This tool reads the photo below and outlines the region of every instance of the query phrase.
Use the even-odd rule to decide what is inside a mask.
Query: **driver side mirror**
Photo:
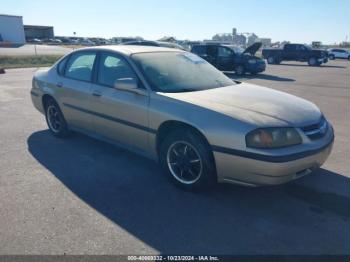
[[[120,78],[115,81],[114,88],[118,90],[134,93],[139,94],[144,94],[144,91],[138,87],[138,82],[136,79],[132,78]]]

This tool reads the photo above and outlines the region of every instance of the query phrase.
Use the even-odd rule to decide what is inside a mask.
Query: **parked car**
[[[78,43],[84,46],[94,46],[95,44],[95,43],[87,38],[83,38],[85,39],[81,39],[77,40],[80,42]]]
[[[350,60],[350,52],[346,50],[342,49],[328,49],[328,55],[329,59],[333,60],[336,59],[346,59]]]
[[[62,41],[59,39],[55,38],[52,38],[48,39],[44,42],[53,43],[62,44]]]
[[[246,72],[250,73],[255,74],[265,71],[266,67],[266,64],[264,60],[254,55],[259,50],[262,45],[261,43],[255,43],[244,50],[236,48],[232,46],[226,45],[212,44],[208,44],[194,45],[191,50],[191,52],[196,54],[206,60],[213,65],[218,69],[222,71],[235,71],[237,75],[242,75],[246,73]]]
[[[26,42],[30,43],[39,44],[43,43],[41,42],[43,41],[37,38],[32,38],[34,39],[30,39]]]
[[[281,49],[274,48],[270,49],[263,49],[262,54],[269,64],[279,64],[283,61],[294,61],[307,62],[311,66],[318,66],[322,64],[328,62],[328,55],[327,51],[318,49],[312,49],[310,46],[302,44],[285,44],[283,48]]]
[[[131,41],[123,43],[121,44],[124,45],[134,45],[151,46],[163,47],[170,48],[174,48],[182,50],[186,50],[183,47],[177,44],[168,42],[154,41],[145,40],[141,40],[139,41]]]
[[[67,44],[69,44],[73,42],[67,37],[61,37],[60,39],[62,43]]]
[[[79,45],[80,44],[80,40],[76,39],[70,39],[70,43],[74,45]]]
[[[169,178],[185,190],[201,190],[209,188],[219,182],[235,183],[240,185],[251,186],[274,185],[288,182],[308,174],[322,165],[326,160],[331,151],[334,139],[333,128],[315,104],[289,94],[251,84],[235,82],[204,60],[192,53],[174,49],[139,46],[110,46],[80,49],[65,56],[50,69],[41,70],[36,73],[32,82],[31,96],[34,106],[45,115],[50,132],[55,136],[61,138],[65,137],[73,130],[119,145],[159,161]]]

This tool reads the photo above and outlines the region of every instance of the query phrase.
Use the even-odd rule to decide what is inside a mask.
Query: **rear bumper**
[[[276,185],[286,183],[306,175],[318,168],[326,161],[332,150],[334,138],[330,142],[318,150],[315,150],[312,154],[308,154],[297,159],[284,161],[283,156],[276,158],[272,158],[271,160],[262,158],[253,158],[249,156],[242,156],[229,153],[214,149],[214,156],[216,163],[218,179],[218,182],[225,183],[231,183],[249,186],[253,186]]]
[[[44,113],[44,110],[42,104],[42,96],[40,90],[32,88],[32,91],[31,89],[30,94],[33,106],[39,111],[39,112]]]

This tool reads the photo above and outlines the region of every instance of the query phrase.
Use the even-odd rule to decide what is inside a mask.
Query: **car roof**
[[[129,56],[133,54],[140,53],[164,52],[184,52],[184,51],[172,48],[159,47],[149,46],[128,45],[107,45],[109,46],[88,47],[79,49],[76,51],[99,51],[97,50],[105,51],[109,51],[121,53]]]
[[[133,43],[152,43],[156,44],[157,42],[158,41],[146,40],[136,40],[134,41],[128,41],[121,44],[124,45],[125,45]]]
[[[213,43],[205,43],[201,44],[195,44],[192,46],[223,46],[223,44]]]

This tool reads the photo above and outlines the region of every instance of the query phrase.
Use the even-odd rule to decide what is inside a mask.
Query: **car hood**
[[[262,44],[261,42],[256,42],[258,43],[255,43],[245,49],[243,53],[243,54],[247,53],[245,54],[251,54],[253,57],[257,51],[261,48]]]
[[[158,93],[164,96],[214,111],[253,125],[269,127],[278,126],[287,126],[300,127],[316,123],[320,120],[322,114],[316,105],[303,99],[286,93],[263,87],[246,83],[242,83],[236,85],[194,92],[174,93]]]
[[[324,55],[328,54],[328,51],[327,50],[319,49],[312,49],[312,52],[315,54],[319,54]]]

